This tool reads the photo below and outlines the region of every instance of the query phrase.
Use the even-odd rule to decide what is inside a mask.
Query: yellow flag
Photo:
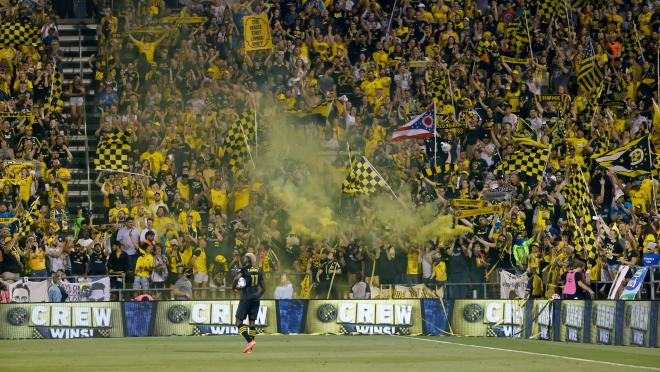
[[[268,18],[266,14],[261,14],[253,16],[247,16],[243,17],[244,35],[244,48],[246,52],[256,50],[271,49],[273,48],[272,39]]]

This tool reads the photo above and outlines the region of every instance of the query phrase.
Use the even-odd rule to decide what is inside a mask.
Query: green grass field
[[[0,341],[0,370],[4,372],[13,371],[200,371],[332,371],[336,372],[359,371],[435,371],[439,370],[480,371],[561,371],[646,370],[660,371],[660,349],[607,346],[494,338],[416,337],[390,336],[296,336],[273,335],[258,337],[254,354],[242,354],[242,337],[179,337],[58,340],[18,340]]]

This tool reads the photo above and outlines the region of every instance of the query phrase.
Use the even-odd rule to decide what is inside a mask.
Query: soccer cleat
[[[246,344],[243,352],[245,353],[252,352],[252,348],[256,345],[256,341],[252,340]]]
[[[253,350],[252,349],[247,349],[249,350],[244,353],[248,354],[253,353]]]

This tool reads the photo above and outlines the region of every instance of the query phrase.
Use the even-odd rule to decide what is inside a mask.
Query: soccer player
[[[238,308],[236,314],[236,326],[239,327],[240,332],[247,342],[243,351],[245,353],[251,353],[253,348],[256,344],[255,338],[256,334],[255,321],[259,312],[260,298],[265,291],[263,276],[256,264],[256,258],[252,253],[248,253],[241,258],[242,269],[234,276],[233,286],[235,290],[240,290],[240,299]],[[243,322],[247,316],[249,321],[249,326],[245,326]]]

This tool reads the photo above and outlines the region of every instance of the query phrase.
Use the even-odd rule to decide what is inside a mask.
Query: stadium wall
[[[510,337],[571,342],[659,347],[660,328],[659,301],[465,300],[452,300],[423,299],[417,300],[263,300],[256,323],[258,333],[275,334],[359,334],[462,336]],[[5,304],[0,306],[0,339],[61,339],[127,337],[217,335],[238,335],[234,320],[238,300],[219,301],[94,302]]]

